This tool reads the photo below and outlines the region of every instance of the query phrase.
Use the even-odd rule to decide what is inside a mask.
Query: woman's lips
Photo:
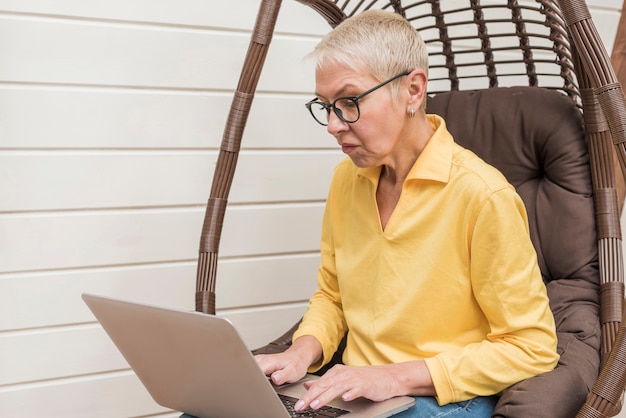
[[[344,144],[341,147],[343,152],[347,154],[349,154],[354,151],[357,147],[356,145]]]

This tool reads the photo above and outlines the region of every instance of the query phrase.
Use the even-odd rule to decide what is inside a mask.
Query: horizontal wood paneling
[[[0,274],[0,331],[8,331],[93,322],[93,317],[80,297],[83,292],[113,296],[118,298],[183,310],[195,310],[194,301],[196,273],[196,261],[150,265],[100,268],[24,274]],[[316,286],[316,272],[319,261],[318,253],[304,254],[247,258],[223,259],[218,263],[217,298],[217,310],[230,310],[243,307],[279,304],[288,301],[305,301],[311,296]]]
[[[232,93],[215,93],[173,92],[113,89],[16,86],[0,86],[0,111],[6,118],[3,125],[3,138],[0,147],[5,148],[112,148],[215,148],[219,146],[231,99]]]
[[[116,152],[0,152],[0,195],[5,196],[0,202],[0,212],[127,207],[144,207],[190,205],[205,205],[209,194],[217,152],[186,151],[182,152]],[[325,152],[320,151],[290,152],[285,151],[259,152],[241,152],[229,201],[235,203],[250,202],[297,201],[325,200],[334,166],[344,157],[339,151]]]
[[[3,117],[0,149],[50,149],[137,149],[142,148],[159,149],[217,149],[220,145],[233,93],[207,92],[193,92],[80,87],[22,86],[0,86],[0,113]],[[332,148],[335,143],[323,128],[313,121],[303,104],[313,96],[311,87],[311,94],[271,95],[260,93],[255,97],[242,142],[242,148]]]
[[[168,2],[148,0],[111,0],[103,3],[80,0],[57,0],[53,2],[12,0],[0,0],[0,11],[15,13],[40,14],[61,17],[100,19],[127,21],[159,25],[176,25],[215,28],[229,28],[229,30],[251,31],[254,25],[260,0],[242,0],[221,2],[198,0],[177,0],[175,8]],[[277,32],[295,33],[309,35],[326,33],[330,28],[314,11],[292,0],[287,0],[282,4],[276,28]]]
[[[0,355],[3,360],[0,364],[0,388],[4,385],[102,373],[113,370],[120,370],[130,368],[126,362],[99,324],[95,323],[86,325],[9,333],[0,333]],[[219,311],[220,315],[226,317],[232,321],[248,346],[252,348],[264,345],[280,335],[295,323],[305,311],[306,303],[258,309]]]
[[[82,323],[93,321],[93,317],[80,297],[85,292],[107,295],[114,295],[119,298],[181,309],[193,309],[195,286],[196,263],[192,261],[177,263],[137,266],[114,267],[25,274],[8,274],[0,275],[0,329],[5,331]],[[220,276],[219,284],[232,280],[222,262],[219,268]],[[220,296],[219,301],[224,301]]]
[[[0,387],[0,416],[6,417],[17,416],[26,417],[73,418],[106,418],[137,417],[169,411],[155,403],[136,376],[129,371],[119,373],[115,373],[54,381],[43,384],[25,385],[20,385],[13,387]]]
[[[27,18],[0,16],[0,39],[11,39],[10,43],[0,43],[0,54],[3,58],[3,64],[0,68],[0,80],[15,82],[146,87],[176,89],[200,89],[233,90],[236,86],[250,38],[248,33],[154,28],[94,22],[58,21],[46,18]],[[283,38],[275,37],[268,54],[263,74],[283,74],[277,78],[270,75],[261,77],[259,84],[261,90],[284,92],[308,92],[313,90],[312,62],[302,60],[303,56],[315,46],[315,40],[307,38]]]
[[[95,266],[146,263],[196,259],[204,210],[191,208],[136,211],[110,211],[83,213],[0,215],[0,249],[0,271],[11,272],[50,269],[60,269]],[[323,203],[286,205],[231,207],[225,218],[220,251],[221,256],[242,256],[315,251],[319,247],[319,231],[323,209]]]
[[[98,324],[94,324],[87,326],[76,326],[65,329],[52,329],[44,331],[0,334],[0,353],[3,359],[12,359],[12,362],[4,361],[0,364],[0,386],[12,383],[21,383],[63,377],[103,372],[113,370],[127,369],[128,365],[106,334]]]
[[[113,0],[106,3],[92,3],[79,0],[57,0],[53,2],[39,1],[24,2],[19,0],[0,0],[0,10],[5,12],[22,13],[63,17],[102,19],[151,23],[162,25],[177,25],[219,27],[250,31],[254,24],[259,4],[259,0],[238,0],[237,6],[229,2],[214,3],[210,5],[200,0],[177,0],[177,7],[172,7],[168,2],[144,0]]]

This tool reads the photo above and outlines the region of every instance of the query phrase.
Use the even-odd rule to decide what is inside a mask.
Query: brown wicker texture
[[[483,1],[475,0],[296,0],[316,10],[333,28],[347,17],[371,8],[392,10],[406,17],[420,32],[430,51],[429,93],[523,85],[557,90],[568,96],[580,107],[584,117],[588,140],[596,209],[601,281],[602,372],[578,417],[609,417],[619,412],[626,381],[626,344],[622,320],[624,294],[622,249],[618,199],[613,162],[613,149],[617,150],[622,171],[626,173],[626,101],[584,0],[538,0],[534,3],[514,0]],[[263,0],[225,129],[203,227],[199,253],[195,310],[215,314],[215,288],[218,251],[223,217],[234,173],[243,132],[281,4],[281,0]],[[289,344],[290,331],[273,343],[270,350],[281,351]]]

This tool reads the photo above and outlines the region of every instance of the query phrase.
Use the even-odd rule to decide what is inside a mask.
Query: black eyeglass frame
[[[306,103],[305,104],[306,108],[308,109],[315,121],[323,126],[327,126],[329,122],[323,122],[316,117],[312,107],[313,104],[320,105],[326,112],[329,118],[331,109],[332,109],[339,119],[349,124],[357,122],[360,117],[360,110],[358,101],[367,95],[401,77],[409,75],[412,71],[405,71],[379,84],[356,96],[350,96],[340,97],[336,99],[330,104],[326,104],[320,101],[317,97]],[[347,120],[344,116],[342,110],[334,105],[341,100],[347,100],[352,102],[356,108],[356,119],[352,120]]]

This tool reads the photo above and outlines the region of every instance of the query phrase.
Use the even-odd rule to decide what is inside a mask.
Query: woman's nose
[[[337,116],[333,108],[330,112],[328,116],[328,122],[327,129],[328,133],[334,136],[343,131],[347,129],[347,123]]]

